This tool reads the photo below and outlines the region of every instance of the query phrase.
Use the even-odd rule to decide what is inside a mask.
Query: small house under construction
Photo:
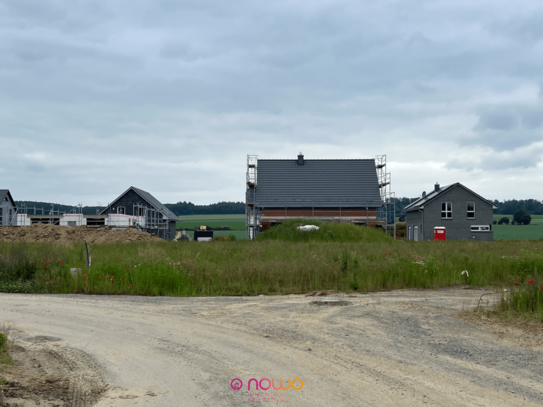
[[[81,205],[76,206],[68,212],[63,212],[51,206],[51,208],[34,208],[22,205],[14,217],[13,226],[30,226],[34,224],[41,223],[71,227],[107,227],[113,229],[120,229],[133,228],[157,235],[166,240],[173,240],[176,234],[176,225],[180,220],[176,215],[149,193],[134,187],[130,187],[99,213],[93,214],[83,214]]]
[[[246,221],[248,238],[252,239],[262,232],[286,220],[303,218],[324,221],[346,222],[361,225],[384,227],[387,231],[394,230],[394,197],[390,190],[390,174],[386,172],[386,156],[379,156],[375,159],[307,159],[300,153],[296,159],[261,159],[251,154],[247,157]]]
[[[171,240],[175,237],[176,231],[176,223],[180,221],[179,217],[160,202],[150,193],[134,187],[130,187],[104,209],[100,214],[104,218],[104,222],[107,217],[109,227],[119,228],[134,227],[139,230],[148,232],[159,236],[166,240]]]

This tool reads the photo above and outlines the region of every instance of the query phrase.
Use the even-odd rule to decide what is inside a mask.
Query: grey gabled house
[[[156,234],[166,240],[171,240],[175,237],[176,229],[176,224],[180,221],[179,217],[175,214],[148,192],[132,186],[125,191],[104,209],[101,214],[114,219],[114,215],[120,215],[123,217],[134,217],[138,229],[151,233]]]
[[[5,189],[0,189],[0,226],[17,226],[17,208],[12,196],[9,190]]]
[[[406,214],[407,240],[433,240],[435,228],[444,228],[444,233],[447,240],[468,239],[482,241],[493,241],[492,225],[493,221],[493,210],[497,207],[491,202],[461,184],[457,183],[442,187],[436,183],[433,191],[427,194],[423,192],[422,197],[404,208]]]
[[[296,159],[262,159],[250,155],[248,159],[246,206],[248,238],[251,239],[260,233],[287,220],[300,218],[351,223],[360,225],[377,226],[377,211],[384,206],[381,195],[375,159],[307,159],[300,153]]]

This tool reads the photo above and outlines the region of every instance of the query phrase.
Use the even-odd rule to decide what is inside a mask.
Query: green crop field
[[[226,236],[235,235],[237,239],[246,239],[246,233],[245,214],[235,214],[233,215],[198,215],[180,216],[181,222],[177,223],[177,229],[190,228],[197,228],[203,225],[214,227],[230,227],[232,231],[214,231],[214,236]],[[186,233],[193,238],[193,232],[190,231]]]
[[[536,239],[543,239],[543,225],[493,225],[492,228],[494,232],[494,240],[513,240]]]
[[[543,215],[530,215],[532,218],[530,225],[493,225],[492,228],[494,232],[494,239],[499,240],[514,240],[537,239],[543,239]],[[498,215],[494,214],[494,220],[498,221],[503,217],[507,217],[511,220],[513,219],[513,215],[506,215],[500,214]]]
[[[245,214],[234,214],[218,215],[194,215],[178,216],[183,222],[188,221],[200,221],[221,220],[245,220]]]

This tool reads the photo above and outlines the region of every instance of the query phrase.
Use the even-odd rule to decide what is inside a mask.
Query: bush
[[[531,217],[527,211],[522,209],[517,211],[516,211],[513,217],[513,219],[515,222],[515,224],[529,224],[531,220]]]
[[[493,224],[496,225],[497,223],[496,219],[495,221],[494,219]]]
[[[525,215],[520,219],[520,223],[524,225],[529,225],[531,223],[531,219],[532,219],[530,215],[528,214],[529,215]]]
[[[401,222],[405,222],[406,220],[406,214],[401,214],[399,217],[398,221]]]
[[[506,225],[510,223],[510,221],[508,217],[502,217],[498,222],[499,225],[505,224]]]

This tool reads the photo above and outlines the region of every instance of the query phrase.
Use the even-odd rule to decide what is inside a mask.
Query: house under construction
[[[300,153],[296,159],[260,159],[254,155],[247,156],[246,194],[246,222],[248,239],[252,239],[260,233],[285,220],[299,218],[351,223],[361,225],[381,227],[387,232],[395,235],[394,208],[394,195],[390,190],[390,174],[386,169],[386,156],[379,156],[375,159],[314,159],[308,160]]]
[[[48,208],[34,208],[22,205],[15,214],[16,222],[12,222],[12,226],[28,226],[38,223],[43,223],[71,227],[85,226],[90,227],[107,227],[113,229],[123,229],[132,228],[154,234],[166,240],[173,240],[176,234],[176,224],[181,220],[150,193],[134,187],[130,187],[98,214],[83,214],[81,204],[67,213],[63,213],[52,206]]]

